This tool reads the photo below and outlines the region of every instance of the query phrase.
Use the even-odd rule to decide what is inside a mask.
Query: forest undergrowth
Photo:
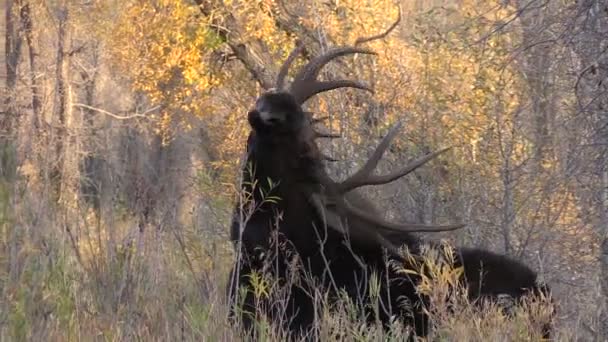
[[[226,233],[212,234],[196,226],[162,227],[149,222],[142,226],[135,216],[116,207],[112,215],[102,216],[87,206],[62,209],[50,204],[29,189],[20,187],[21,182],[3,183],[0,200],[0,292],[0,339],[9,341],[234,341],[243,339],[238,326],[229,321],[226,299],[226,285],[235,255]],[[432,332],[425,341],[521,341],[540,340],[540,324],[548,319],[553,308],[548,301],[528,301],[509,316],[493,304],[475,306],[466,301],[465,290],[454,286],[462,271],[449,266],[450,256],[439,258],[437,251],[427,253],[422,261],[431,276],[423,278],[418,291],[429,296],[431,304],[426,309],[433,322]],[[320,340],[375,341],[400,341],[410,332],[397,319],[389,331],[382,329],[381,324],[368,324],[346,299],[330,306],[324,305],[327,297],[321,291],[315,295],[322,318],[315,330]],[[283,322],[270,322],[262,318],[256,324],[260,341],[284,341],[286,332],[280,327]],[[269,296],[278,304],[284,299],[272,279],[260,275],[255,291],[258,296]],[[557,341],[570,341],[576,337],[576,332],[562,330],[557,326],[554,336]],[[233,208],[225,207],[227,214]]]

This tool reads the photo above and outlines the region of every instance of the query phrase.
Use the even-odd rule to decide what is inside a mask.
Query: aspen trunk
[[[2,45],[4,49],[2,56],[3,60],[2,90],[0,92],[3,96],[0,104],[1,108],[0,115],[0,177],[10,179],[15,172],[16,168],[14,147],[13,140],[13,126],[15,123],[18,112],[15,108],[16,104],[14,100],[16,92],[17,75],[17,71],[21,53],[22,40],[20,34],[21,28],[15,14],[16,12],[14,0],[2,0],[1,4],[4,10],[4,22],[2,26],[5,29],[2,36],[4,41]]]
[[[604,309],[601,316],[600,329],[601,340],[608,340],[608,166],[604,165],[604,169],[602,173],[602,196],[601,213],[600,228],[602,232],[602,240],[600,252],[601,276],[601,289],[604,300]]]
[[[591,169],[588,171],[594,182],[590,187],[595,209],[598,216],[594,218],[593,222],[600,237],[599,266],[599,277],[602,302],[598,303],[601,312],[597,340],[608,341],[608,133],[607,129],[608,117],[606,110],[608,106],[608,96],[605,85],[608,80],[608,57],[605,52],[608,47],[608,38],[605,33],[608,28],[608,9],[604,1],[595,0],[591,1],[579,2],[578,9],[581,32],[577,46],[577,53],[582,63],[580,74],[581,81],[579,99],[583,101],[583,113],[591,124],[590,132],[591,136],[590,142],[593,147],[592,156],[596,161],[590,165]]]
[[[61,199],[62,185],[64,179],[63,175],[65,159],[65,148],[67,137],[66,123],[67,107],[67,100],[66,61],[66,43],[68,11],[64,6],[60,6],[56,9],[57,29],[57,36],[55,66],[55,88],[53,114],[53,122],[54,153],[55,157],[51,174],[51,179],[57,199]]]
[[[4,25],[5,31],[3,36],[4,40],[4,52],[3,56],[4,60],[3,64],[5,73],[4,82],[4,87],[6,95],[2,102],[4,107],[0,121],[0,133],[7,135],[10,133],[12,122],[16,113],[13,107],[14,103],[13,99],[14,97],[17,78],[17,69],[21,53],[22,40],[20,36],[20,27],[18,22],[15,17],[14,0],[5,0],[4,7],[5,11],[4,16],[5,21]]]
[[[1,11],[0,20],[0,94],[2,99],[6,98],[5,94],[7,86],[7,60],[6,62],[7,53],[6,46],[7,42],[6,38],[7,34],[7,18],[9,14],[8,9],[8,2],[13,0],[0,0],[0,13]],[[0,113],[5,113],[4,101],[0,101]]]

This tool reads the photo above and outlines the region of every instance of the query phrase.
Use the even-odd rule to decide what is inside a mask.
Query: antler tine
[[[291,86],[290,93],[295,97],[297,102],[302,104],[314,95],[327,91],[339,88],[349,87],[364,90],[371,91],[371,88],[357,81],[347,80],[319,81],[316,79],[322,67],[332,60],[338,57],[350,54],[360,53],[367,54],[376,54],[372,50],[352,47],[340,47],[332,50],[311,60],[304,68],[297,73]]]
[[[346,87],[359,89],[368,91],[373,93],[373,90],[368,86],[356,81],[346,80],[334,80],[332,81],[308,81],[298,82],[297,86],[293,87],[291,92],[298,103],[303,103],[311,97],[315,95],[323,92]]]
[[[354,183],[354,181],[347,185],[343,185],[339,188],[345,193],[358,187],[369,185],[379,185],[389,183],[402,177],[414,171],[415,170],[441,154],[451,149],[451,147],[446,147],[446,148],[436,151],[420,158],[400,169],[389,174],[377,176],[371,175],[364,179],[361,179]]]
[[[348,200],[341,194],[332,192],[330,186],[327,201],[325,203],[327,207],[332,207],[345,212],[374,225],[375,227],[390,231],[403,233],[418,232],[434,232],[451,231],[463,228],[467,225],[462,223],[446,225],[430,225],[410,223],[395,223],[387,221],[373,214],[357,208],[350,204]],[[326,175],[326,180],[329,185],[332,181]]]
[[[326,225],[340,233],[350,236],[353,235],[359,235],[359,237],[368,240],[374,240],[389,251],[392,254],[396,257],[400,257],[401,255],[397,247],[392,243],[386,239],[383,235],[376,231],[360,230],[351,231],[350,227],[348,228],[343,224],[342,219],[339,215],[331,211],[327,210],[321,197],[317,194],[310,194],[309,197],[313,205],[322,217]]]
[[[444,148],[420,158],[400,169],[386,175],[374,176],[372,173],[388,147],[390,143],[394,138],[401,127],[401,122],[397,122],[391,129],[378,146],[372,155],[360,170],[344,181],[337,184],[338,192],[345,193],[359,187],[367,185],[377,185],[389,183],[410,173],[441,154],[452,148],[450,147]]]
[[[298,75],[295,80],[315,80],[323,66],[332,60],[343,55],[356,53],[373,54],[377,54],[370,50],[357,48],[356,46],[375,40],[382,39],[395,29],[401,20],[401,8],[399,5],[398,10],[398,16],[396,20],[388,29],[381,33],[370,37],[360,37],[355,42],[354,47],[343,47],[332,50],[310,61],[310,62]]]
[[[391,129],[374,151],[371,157],[367,161],[361,169],[360,169],[353,175],[344,181],[337,184],[338,192],[344,193],[355,188],[364,183],[366,179],[368,179],[382,157],[384,153],[394,138],[401,127],[402,124],[399,120]]]
[[[346,46],[348,47],[341,47],[335,48],[329,51],[322,55],[316,57],[309,62],[303,69],[299,71],[295,78],[294,82],[307,81],[311,81],[315,80],[323,66],[324,66],[332,60],[342,56],[359,53],[363,54],[367,54],[376,55],[374,51],[368,49]]]
[[[388,230],[399,232],[434,232],[451,231],[463,228],[466,224],[436,225],[413,224],[409,223],[393,223],[371,215],[350,205],[347,201],[344,201],[344,206],[346,211],[359,218]]]
[[[386,37],[398,24],[401,20],[401,9],[399,6],[398,18],[387,30],[380,34],[370,37],[357,39],[354,46],[341,47],[333,49],[320,56],[313,59],[302,69],[297,73],[291,86],[290,91],[300,105],[311,97],[319,93],[339,88],[347,87],[359,89],[373,92],[371,88],[357,81],[343,80],[321,82],[317,80],[318,75],[323,67],[332,60],[345,55],[358,53],[376,55],[375,51],[356,47],[361,44]],[[282,67],[277,80],[277,88],[281,89],[283,85],[285,76],[288,68],[302,46],[294,49]]]
[[[278,90],[282,90],[283,88],[285,78],[289,70],[289,68],[295,59],[302,51],[304,47],[303,41],[297,41],[295,48],[291,52],[281,67],[277,76],[277,79],[274,87]]]

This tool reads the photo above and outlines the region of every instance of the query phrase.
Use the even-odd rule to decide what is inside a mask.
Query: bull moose
[[[367,85],[355,80],[318,80],[319,73],[326,64],[339,57],[355,54],[374,55],[373,51],[360,47],[361,43],[384,36],[395,27],[396,23],[387,32],[374,38],[358,40],[355,46],[337,47],[313,58],[296,73],[290,86],[286,88],[285,81],[290,66],[303,49],[302,43],[295,48],[281,67],[273,89],[269,89],[258,98],[247,117],[251,130],[247,141],[246,156],[242,174],[242,191],[245,195],[237,204],[231,228],[231,239],[236,247],[237,257],[227,290],[233,318],[239,318],[245,330],[252,331],[255,321],[263,315],[273,322],[280,322],[292,337],[315,338],[314,326],[323,305],[330,305],[346,295],[368,321],[379,321],[388,327],[395,316],[411,328],[414,335],[423,336],[428,333],[429,320],[424,308],[429,301],[415,289],[420,280],[414,272],[403,272],[399,270],[415,267],[412,259],[404,256],[403,248],[415,257],[420,254],[422,243],[412,232],[433,232],[460,229],[464,224],[434,225],[389,222],[383,219],[377,208],[356,190],[362,186],[386,184],[406,175],[447,150],[442,150],[429,154],[389,174],[374,175],[377,164],[399,131],[400,124],[396,124],[387,134],[363,166],[351,176],[340,182],[332,180],[325,168],[325,159],[316,141],[325,135],[316,130],[314,116],[303,109],[303,103],[317,94],[340,88],[353,88],[371,92]],[[548,293],[548,288],[537,283],[537,275],[525,265],[501,255],[482,250],[461,248],[456,251],[455,267],[464,266],[463,282],[469,285],[470,300],[508,295],[518,299],[531,292]],[[272,291],[282,292],[284,300],[275,302],[260,290],[260,274],[273,280]],[[371,279],[380,280],[377,287],[371,285]]]

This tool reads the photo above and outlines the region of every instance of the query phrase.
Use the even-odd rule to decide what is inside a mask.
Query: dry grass
[[[109,217],[97,217],[89,209],[71,208],[69,216],[43,198],[18,185],[3,183],[0,193],[0,340],[97,341],[174,341],[239,341],[238,327],[228,323],[225,287],[234,255],[227,236],[207,233],[199,227],[187,226],[160,229],[151,224],[140,230],[134,216],[117,208]],[[428,340],[439,341],[520,341],[539,340],[539,323],[548,316],[547,306],[531,302],[515,310],[514,318],[507,317],[496,306],[488,305],[480,309],[467,303],[460,288],[457,292],[450,286],[461,273],[444,263],[450,258],[429,253],[424,260],[432,275],[423,282],[421,290],[430,296],[433,305],[429,312],[433,319],[434,329]],[[322,318],[317,329],[320,340],[377,341],[401,341],[408,330],[395,321],[392,331],[384,331],[378,324],[366,325],[348,300],[339,301],[329,311],[324,293],[315,293]],[[286,333],[261,318],[257,323],[260,341],[283,341]],[[260,295],[281,296],[270,279],[260,283]],[[558,330],[556,340],[569,340],[573,335]]]

